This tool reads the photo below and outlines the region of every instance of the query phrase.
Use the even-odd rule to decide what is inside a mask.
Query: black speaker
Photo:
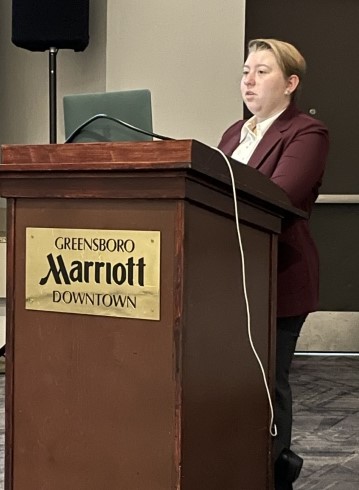
[[[12,41],[16,46],[33,51],[44,51],[50,48],[65,49],[72,49],[76,51],[83,51],[87,46],[89,42],[89,0],[13,0],[12,5]]]

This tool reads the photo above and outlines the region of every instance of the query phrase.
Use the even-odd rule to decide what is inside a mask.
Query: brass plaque
[[[78,229],[40,228],[26,228],[26,309],[62,312],[78,314],[108,316],[156,320],[160,320],[160,231]]]

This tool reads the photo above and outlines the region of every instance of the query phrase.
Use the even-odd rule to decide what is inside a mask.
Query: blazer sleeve
[[[284,149],[270,178],[275,183],[285,191],[294,206],[302,208],[305,203],[311,194],[315,193],[321,182],[326,162],[329,146],[328,131],[319,121],[296,131],[292,138],[285,144]]]

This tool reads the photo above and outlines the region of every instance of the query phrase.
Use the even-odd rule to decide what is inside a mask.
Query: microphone
[[[76,128],[69,136],[65,141],[65,143],[71,143],[79,133],[91,123],[98,119],[106,119],[116,123],[134,131],[149,136],[159,139],[164,140],[174,140],[173,138],[157,134],[137,127],[117,118],[110,116],[106,114],[98,114],[93,116]]]

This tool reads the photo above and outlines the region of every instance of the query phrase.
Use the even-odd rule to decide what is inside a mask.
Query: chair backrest
[[[148,89],[141,89],[127,91],[92,93],[67,95],[63,97],[65,135],[66,141],[74,132],[74,131],[93,117],[100,114],[104,114],[110,117],[115,118],[145,131],[152,132],[152,117],[151,94]],[[102,117],[92,121],[81,129],[70,142],[121,141],[151,141],[152,137],[135,131],[126,127],[115,121]]]

